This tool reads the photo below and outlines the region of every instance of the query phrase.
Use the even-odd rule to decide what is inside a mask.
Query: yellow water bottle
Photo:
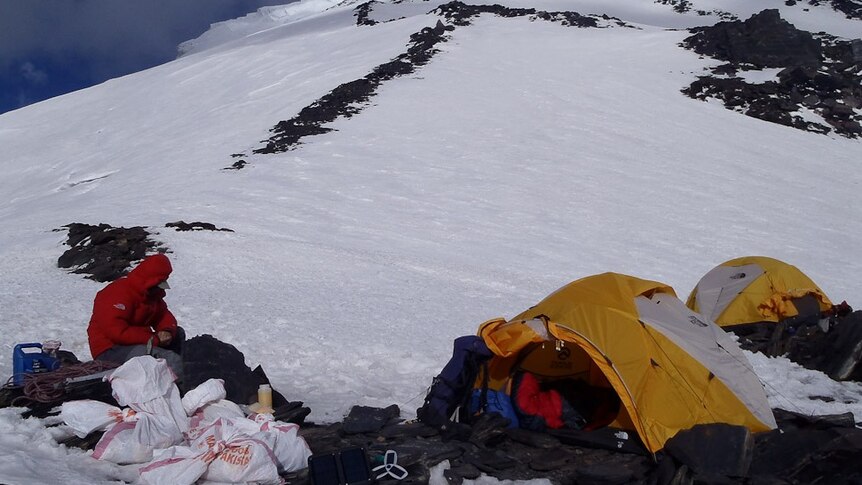
[[[270,414],[273,412],[272,405],[272,390],[269,384],[263,384],[259,386],[258,393],[258,407],[256,412],[259,414]]]

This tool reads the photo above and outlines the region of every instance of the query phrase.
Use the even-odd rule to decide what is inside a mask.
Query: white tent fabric
[[[760,276],[764,274],[765,270],[755,263],[741,266],[718,266],[706,274],[698,283],[696,296],[699,312],[712,320],[716,320],[736,297],[741,292]]]
[[[642,296],[635,299],[640,321],[658,331],[699,361],[735,394],[757,419],[773,428],[777,426],[761,382],[736,342],[715,323],[692,311],[673,295],[658,293],[650,298]]]

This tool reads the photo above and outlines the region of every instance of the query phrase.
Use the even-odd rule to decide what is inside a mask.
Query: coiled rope
[[[66,392],[66,379],[88,376],[116,368],[119,364],[113,362],[95,361],[90,361],[77,364],[70,364],[53,371],[36,374],[25,374],[24,378],[23,395],[16,398],[11,402],[11,406],[29,406],[32,402],[45,403],[52,403],[62,400]]]

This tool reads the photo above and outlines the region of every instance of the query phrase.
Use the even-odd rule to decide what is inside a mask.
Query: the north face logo
[[[690,323],[696,326],[703,327],[707,327],[707,324],[695,316],[694,317],[693,315],[688,317]]]
[[[124,311],[126,310],[126,309],[125,305],[121,303],[118,303],[113,306],[119,310]]]

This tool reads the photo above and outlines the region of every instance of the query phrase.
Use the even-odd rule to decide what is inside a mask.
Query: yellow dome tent
[[[479,335],[494,355],[488,363],[486,376],[480,376],[475,387],[486,385],[493,390],[503,390],[515,370],[524,370],[546,379],[582,379],[592,386],[611,387],[621,400],[620,411],[609,427],[635,431],[648,450],[653,453],[663,448],[666,441],[680,431],[704,423],[726,423],[745,426],[755,433],[775,428],[776,424],[760,381],[735,342],[717,326],[685,307],[668,285],[614,273],[604,273],[575,281],[554,292],[535,306],[508,321],[500,319],[486,322],[479,327]]]
[[[701,279],[688,297],[687,306],[715,321],[719,326],[726,327],[763,322],[778,322],[799,315],[802,307],[804,313],[817,313],[832,309],[832,303],[822,290],[807,276],[794,266],[769,257],[753,256],[734,259],[721,264],[710,271]]]

